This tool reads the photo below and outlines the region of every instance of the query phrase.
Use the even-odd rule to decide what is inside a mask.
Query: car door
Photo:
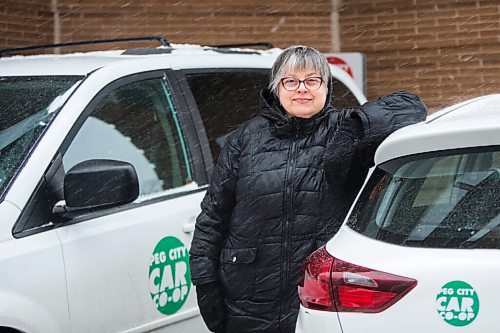
[[[161,330],[165,328],[199,332],[206,330],[198,312],[194,289],[190,279],[188,253],[195,221],[204,192],[204,177],[198,171],[195,138],[188,135],[190,125],[181,119],[178,100],[173,99],[172,91],[165,74],[157,72],[137,75],[114,82],[103,90],[89,105],[77,127],[72,130],[72,137],[62,150],[62,163],[66,171],[78,163],[89,159],[110,159],[128,162],[134,166],[139,180],[139,198],[132,203],[121,207],[102,210],[76,217],[57,229],[62,244],[66,270],[69,308],[73,332],[91,332],[144,331]]]

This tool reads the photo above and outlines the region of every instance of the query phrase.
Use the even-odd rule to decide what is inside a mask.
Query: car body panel
[[[296,328],[295,333],[316,332],[323,332],[325,331],[329,333],[343,333],[338,317],[329,312],[305,308],[301,303],[298,316]]]
[[[8,232],[3,232],[0,244],[0,260],[2,271],[0,275],[0,320],[2,326],[15,327],[26,332],[38,333],[47,332],[62,333],[70,331],[69,313],[66,298],[66,280],[62,249],[57,233],[53,230],[35,235],[29,239],[15,239],[11,233],[11,226],[6,222],[14,220],[19,216],[20,210],[4,200],[0,205],[0,215],[2,219],[0,230],[4,231],[5,226],[9,228]],[[19,272],[19,266],[23,268]]]
[[[398,302],[381,313],[373,314],[348,313],[346,312],[334,313],[330,315],[338,316],[345,332],[364,332],[369,329],[380,331],[386,330],[388,321],[400,331],[411,332],[449,332],[466,331],[475,332],[492,331],[492,321],[499,308],[500,290],[496,287],[497,281],[496,277],[500,277],[500,251],[495,249],[439,249],[404,247],[374,240],[359,234],[348,227],[343,227],[336,236],[328,242],[327,247],[328,252],[339,259],[377,270],[415,279],[418,281],[417,286]],[[438,303],[436,299],[443,286],[452,281],[465,281],[473,287],[479,298],[479,310],[475,319],[466,327],[457,327],[447,324],[441,317],[438,311]],[[351,246],[357,243],[361,246]]]
[[[433,151],[500,144],[500,138],[498,126],[498,116],[500,101],[500,94],[496,94],[482,97],[450,107],[431,116],[424,122],[409,126],[390,135],[379,147],[375,156],[375,163],[379,164],[397,157]]]
[[[193,202],[201,202],[205,191],[148,204],[132,209],[82,222],[57,229],[64,250],[65,262],[67,273],[69,306],[72,314],[73,332],[104,331],[123,331],[139,325],[145,330],[151,329],[148,324],[155,323],[157,328],[171,324],[183,319],[198,315],[194,287],[190,286],[186,301],[179,311],[169,316],[164,316],[157,310],[150,291],[150,284],[154,282],[150,277],[149,272],[151,260],[155,247],[164,237],[175,237],[188,248],[192,237],[188,224],[193,224],[201,209],[193,209]],[[88,290],[92,290],[93,297],[88,297]],[[107,304],[106,307],[94,306],[97,304]],[[187,232],[183,231],[184,225],[188,227]],[[200,326],[196,330],[202,330],[205,326]],[[190,281],[189,275],[185,280]],[[102,323],[107,323],[103,328]]]

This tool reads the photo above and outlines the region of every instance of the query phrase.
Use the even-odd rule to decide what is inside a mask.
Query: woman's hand
[[[224,297],[220,285],[215,282],[205,284],[199,285],[196,288],[197,299],[200,312],[205,323],[210,330],[211,331],[217,333],[225,333],[225,318],[226,314],[225,312]]]

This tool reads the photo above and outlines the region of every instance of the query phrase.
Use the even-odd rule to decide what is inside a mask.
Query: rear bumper
[[[342,333],[342,331],[337,312],[332,312],[322,311],[307,309],[300,305],[300,308],[296,328],[296,333],[315,333],[319,332],[338,333]]]

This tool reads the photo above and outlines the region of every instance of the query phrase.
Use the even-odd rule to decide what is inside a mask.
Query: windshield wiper
[[[46,108],[33,115],[0,132],[0,151],[14,142],[30,131],[38,126],[45,126],[44,120],[46,119],[49,114]]]

